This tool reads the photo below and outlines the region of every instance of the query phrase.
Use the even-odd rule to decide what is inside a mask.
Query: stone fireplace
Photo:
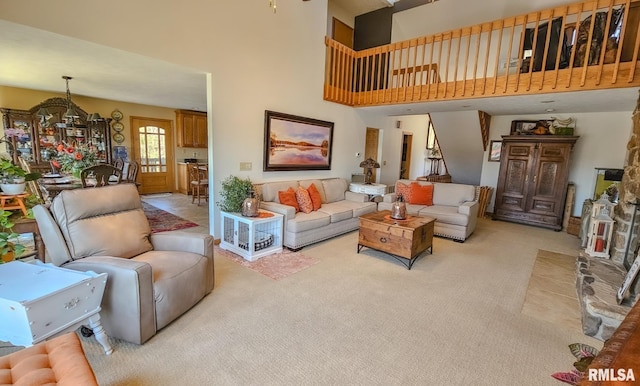
[[[628,297],[619,306],[616,299],[617,292],[623,282],[629,268],[635,259],[640,245],[640,104],[640,97],[632,117],[633,126],[631,137],[627,145],[627,156],[625,162],[624,173],[620,186],[619,201],[615,208],[614,217],[615,223],[613,237],[611,244],[611,259],[606,259],[591,257],[583,253],[578,259],[577,286],[578,297],[581,303],[583,333],[602,340],[608,339],[624,318],[640,293],[640,280],[636,280],[631,286]]]

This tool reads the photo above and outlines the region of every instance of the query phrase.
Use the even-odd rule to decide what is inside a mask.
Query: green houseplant
[[[253,184],[249,178],[244,179],[231,175],[222,181],[222,187],[220,194],[221,199],[216,203],[222,211],[229,212],[241,212],[243,201],[249,196],[249,192],[253,190]]]
[[[13,230],[14,222],[9,218],[13,212],[0,209],[0,264],[11,261],[20,256],[25,251],[25,246],[14,241],[17,240],[18,236]]]
[[[9,159],[0,156],[0,187],[4,193],[11,194],[18,194],[24,192],[26,181],[33,181],[40,177],[40,173],[28,173],[20,167],[16,165]]]

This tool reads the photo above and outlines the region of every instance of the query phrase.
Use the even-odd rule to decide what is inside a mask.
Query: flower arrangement
[[[59,169],[64,172],[71,173],[75,176],[78,177],[81,170],[99,163],[97,149],[95,146],[90,146],[82,144],[75,146],[71,146],[61,142],[56,148],[56,154],[53,158],[52,163],[54,167]]]

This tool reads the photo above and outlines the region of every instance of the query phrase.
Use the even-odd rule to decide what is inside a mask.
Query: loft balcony
[[[325,100],[356,107],[508,96],[597,90],[640,86],[638,59],[640,36],[640,1],[620,0],[596,0],[572,4],[399,42],[360,51],[355,51],[331,39],[325,39],[327,48],[324,93]]]

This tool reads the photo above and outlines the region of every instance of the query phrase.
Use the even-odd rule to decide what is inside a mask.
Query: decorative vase
[[[0,257],[0,259],[3,261],[1,262],[7,263],[15,260],[15,255],[14,251],[10,251],[8,252]]]
[[[242,208],[242,215],[246,217],[254,217],[258,216],[259,212],[259,205],[260,203],[258,199],[256,198],[253,190],[251,190],[248,197],[243,201]]]
[[[392,204],[390,217],[394,219],[404,220],[407,216],[406,215],[406,205],[404,201],[403,197],[400,193],[397,197],[396,201]]]
[[[73,167],[71,170],[72,174],[76,179],[80,179],[80,177],[82,169],[80,168]]]

